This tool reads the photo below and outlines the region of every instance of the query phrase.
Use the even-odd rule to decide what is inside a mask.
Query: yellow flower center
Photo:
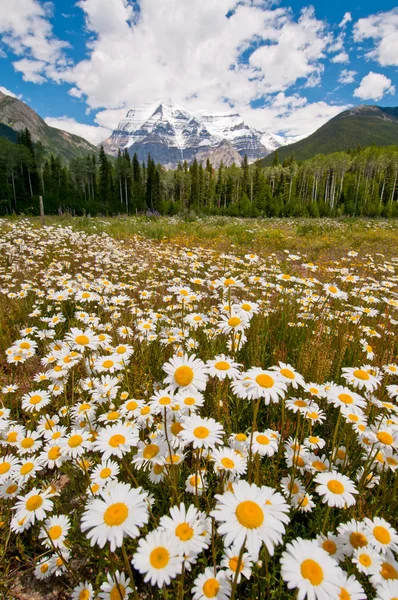
[[[327,470],[327,468],[325,464],[322,461],[316,460],[312,463],[312,466],[318,471],[323,471]]]
[[[341,588],[339,596],[339,600],[351,600],[352,596],[351,595],[345,588]]]
[[[389,544],[391,540],[391,536],[389,532],[385,527],[381,526],[376,526],[373,530],[373,534],[376,540],[382,544],[384,545],[388,545]]]
[[[196,427],[193,431],[194,436],[200,439],[203,439],[208,437],[210,433],[209,429],[203,426],[198,426],[200,427]]]
[[[11,464],[8,462],[2,462],[4,463],[0,463],[0,475],[7,473],[10,469],[11,468]]]
[[[358,559],[361,565],[367,567],[369,567],[372,563],[371,557],[367,554],[360,554],[359,559]]]
[[[135,410],[138,406],[138,403],[136,401],[132,400],[128,402],[126,406],[127,410],[131,411]]]
[[[383,444],[388,445],[392,445],[394,442],[394,440],[391,434],[387,432],[378,432],[377,435],[377,439]]]
[[[274,379],[270,376],[266,374],[258,374],[255,379],[258,385],[263,388],[267,388],[268,389],[273,387],[274,383]]]
[[[156,548],[150,553],[149,560],[152,567],[156,569],[162,569],[166,567],[169,562],[170,555],[168,550],[161,546]]]
[[[100,477],[103,479],[104,479],[108,478],[111,474],[112,472],[110,468],[106,467],[107,468],[102,469],[100,473]]]
[[[79,597],[79,599],[77,600],[89,600],[90,596],[90,594],[89,590],[85,589],[84,589],[80,592]]]
[[[43,572],[43,574],[47,572],[49,568],[49,565],[48,564],[45,564],[41,565],[40,570],[42,574]]]
[[[368,545],[368,541],[366,537],[363,533],[357,532],[352,532],[350,536],[350,542],[354,549],[362,548]]]
[[[305,559],[301,565],[301,573],[303,578],[308,579],[313,586],[319,586],[323,582],[324,578],[323,570],[319,564],[315,561],[311,559]]]
[[[365,381],[370,379],[370,375],[365,371],[361,369],[358,369],[353,372],[353,376],[357,378],[358,379]]]
[[[110,411],[107,415],[107,420],[117,420],[119,417],[120,416],[118,412],[116,411]]]
[[[114,362],[112,360],[108,359],[109,360],[105,360],[102,364],[103,368],[109,369],[110,368],[114,365]]]
[[[158,445],[154,444],[150,444],[144,448],[143,453],[143,457],[146,459],[151,459],[155,457],[158,453],[160,449]]]
[[[81,435],[77,434],[76,434],[74,435],[73,435],[69,438],[68,443],[69,447],[74,448],[79,446],[83,442],[83,438]]]
[[[110,594],[110,600],[121,600],[125,598],[126,594],[125,587],[120,583],[119,583],[113,587]]]
[[[171,425],[171,431],[175,436],[179,434],[183,429],[183,426],[177,421]]]
[[[41,396],[37,394],[35,395],[34,395],[29,399],[29,403],[33,405],[35,405],[39,403],[42,399],[42,396]]]
[[[237,556],[233,556],[229,561],[229,568],[234,572],[236,572],[238,565],[239,557]],[[239,571],[241,572],[244,566],[243,563],[243,561],[241,561],[241,563],[239,567]]]
[[[383,578],[387,580],[394,580],[398,579],[398,571],[390,564],[386,562],[382,564],[382,567],[380,573]]]
[[[195,404],[196,402],[195,398],[191,397],[186,397],[184,400],[184,404],[188,406],[191,406]]]
[[[256,442],[262,445],[267,445],[270,443],[270,439],[265,435],[261,434],[256,437]]]
[[[330,480],[327,484],[328,489],[333,493],[336,494],[342,494],[345,490],[344,486],[340,481],[336,480]]]
[[[310,436],[309,439],[310,443],[311,443],[315,444],[319,442],[319,438],[315,436]]]
[[[229,458],[225,457],[221,459],[221,462],[224,467],[228,469],[230,469],[234,468],[235,464],[234,461]]]
[[[146,406],[142,408],[140,412],[142,413],[140,414],[144,416],[150,413],[150,407],[148,406]]]
[[[215,368],[222,371],[226,371],[230,369],[230,365],[228,362],[224,361],[218,361],[214,366]]]
[[[202,589],[203,593],[206,598],[213,598],[217,595],[220,588],[220,585],[217,579],[213,578],[209,578],[204,584]]]
[[[48,531],[49,537],[53,540],[57,540],[62,534],[62,527],[58,525],[57,525],[50,527],[50,529]]]
[[[336,553],[337,549],[336,543],[331,540],[327,539],[322,543],[322,548],[331,555],[333,555]]]
[[[115,503],[109,506],[106,510],[104,514],[104,521],[107,525],[112,527],[114,526],[118,526],[125,522],[128,516],[129,510],[125,503],[119,502],[120,503]]]
[[[240,325],[241,321],[242,320],[238,317],[234,316],[235,317],[230,317],[228,320],[228,325],[231,327],[235,327],[239,325]]]
[[[294,402],[295,407],[296,406],[301,407],[306,407],[308,403],[303,400],[299,399]]]
[[[18,485],[14,484],[12,484],[6,488],[6,493],[8,494],[12,494],[18,489]]]
[[[246,440],[247,438],[246,434],[242,433],[238,433],[235,437],[236,440],[240,442],[242,442]]]
[[[32,495],[26,502],[26,508],[28,511],[32,511],[32,512],[40,508],[43,503],[43,500],[40,495]]]
[[[175,530],[175,535],[182,541],[187,541],[191,539],[193,537],[194,533],[193,529],[190,527],[188,523],[185,522],[178,525]]]
[[[50,449],[48,452],[48,458],[53,461],[54,461],[60,457],[60,451],[58,446],[55,446],[51,448]]]
[[[261,507],[255,502],[250,500],[245,501],[241,502],[237,505],[235,513],[238,520],[241,525],[246,528],[250,529],[254,529],[259,528],[262,524],[264,520],[264,513]]]
[[[121,445],[125,443],[125,441],[126,441],[124,436],[120,434],[116,434],[110,437],[109,442],[108,442],[111,447],[116,448]]]
[[[88,336],[84,335],[78,335],[74,340],[76,344],[84,346],[88,344],[89,344],[90,340],[89,340]]]
[[[194,372],[192,368],[188,366],[181,366],[176,369],[174,374],[174,378],[176,382],[179,386],[184,387],[190,385],[194,377]]]
[[[160,405],[168,405],[172,402],[170,397],[169,396],[166,396],[162,397],[158,400]]]
[[[155,464],[153,468],[154,473],[157,475],[161,474],[164,470],[164,466],[159,464]]]
[[[295,379],[295,375],[291,370],[287,368],[283,368],[280,372],[282,376],[291,380]]]
[[[343,393],[338,395],[338,398],[343,404],[348,405],[352,404],[353,402],[353,398],[349,394]]]
[[[329,288],[328,288],[331,293],[337,293],[338,291],[338,289],[334,286],[329,286]]]
[[[20,474],[23,475],[25,475],[31,472],[34,467],[34,463],[32,462],[28,462],[24,464],[23,464],[20,470]]]

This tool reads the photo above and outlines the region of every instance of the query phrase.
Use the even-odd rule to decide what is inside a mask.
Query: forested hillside
[[[15,213],[38,214],[38,195],[43,195],[46,214],[68,211],[77,214],[155,213],[168,214],[194,213],[199,214],[221,214],[247,216],[326,216],[333,215],[398,216],[398,146],[370,147],[356,151],[319,155],[298,164],[292,155],[281,164],[275,158],[272,166],[249,165],[245,156],[240,166],[233,165],[215,170],[208,160],[205,168],[195,161],[189,166],[181,163],[176,170],[166,171],[149,157],[146,164],[140,164],[136,156],[131,158],[126,151],[115,159],[109,158],[101,148],[100,154],[75,159],[63,164],[58,156],[47,156],[41,143],[33,144],[29,131],[25,130],[19,136],[16,144],[5,138],[0,138],[0,211],[2,215]]]

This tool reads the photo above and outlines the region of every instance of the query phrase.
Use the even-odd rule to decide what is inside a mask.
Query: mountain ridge
[[[120,121],[117,127],[102,145],[109,154],[117,155],[118,151],[127,149],[130,155],[136,153],[140,161],[145,161],[150,153],[155,162],[159,162],[167,168],[175,168],[179,162],[186,161],[190,164],[195,158],[206,161],[206,156],[214,155],[214,151],[218,150],[218,161],[228,164],[239,162],[246,154],[250,163],[266,155],[281,145],[281,141],[268,132],[257,130],[248,126],[237,112],[219,112],[199,111],[193,113],[176,104],[157,102],[156,103],[139,105],[128,110],[125,118]],[[226,151],[223,159],[222,149]]]
[[[68,160],[72,158],[85,155],[89,153],[94,153],[98,154],[98,148],[83,138],[60,129],[51,127],[28,105],[23,101],[0,92],[0,124],[16,132],[23,131],[26,127],[30,131],[33,142],[41,141],[46,148],[51,151],[62,156]],[[3,135],[8,131],[4,129],[2,137],[10,137],[10,135]]]
[[[369,105],[360,105],[346,110],[331,119],[312,134],[301,140],[277,149],[279,160],[283,160],[294,154],[297,161],[302,161],[319,154],[328,154],[351,150],[357,147],[398,145],[398,107],[384,107]],[[260,165],[265,166],[271,165],[275,157],[275,151],[260,161]]]

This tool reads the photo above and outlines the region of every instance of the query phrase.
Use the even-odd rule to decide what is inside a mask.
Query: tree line
[[[146,162],[140,163],[136,154],[132,158],[126,149],[115,158],[107,156],[101,146],[99,154],[73,159],[67,164],[55,155],[48,155],[40,142],[33,144],[28,129],[19,134],[17,144],[0,137],[0,214],[38,214],[38,196],[43,196],[46,214],[55,214],[67,211],[73,214],[140,214],[148,212],[168,215],[183,214],[217,214],[248,217],[265,216],[310,216],[314,217],[347,215],[364,216],[398,216],[398,146],[358,148],[352,151],[316,156],[298,163],[293,155],[280,164],[276,152],[272,166],[262,167],[257,163],[249,166],[246,155],[239,165],[213,167],[209,159],[203,165],[194,160],[189,166],[185,161],[174,170],[166,170],[149,156]]]

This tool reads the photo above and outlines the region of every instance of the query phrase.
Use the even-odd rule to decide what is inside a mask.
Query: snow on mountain
[[[217,149],[221,148],[217,154],[219,161],[224,152],[229,162],[239,162],[238,157],[243,158],[246,154],[250,163],[267,155],[282,144],[277,136],[250,128],[238,113],[211,113],[203,111],[193,114],[175,104],[158,103],[139,105],[129,110],[126,116],[103,144],[105,151],[116,156],[118,151],[127,149],[130,155],[136,153],[140,161],[145,161],[149,153],[155,161],[161,163],[167,168],[175,168],[178,163],[185,160],[190,164],[198,155],[203,160]]]

